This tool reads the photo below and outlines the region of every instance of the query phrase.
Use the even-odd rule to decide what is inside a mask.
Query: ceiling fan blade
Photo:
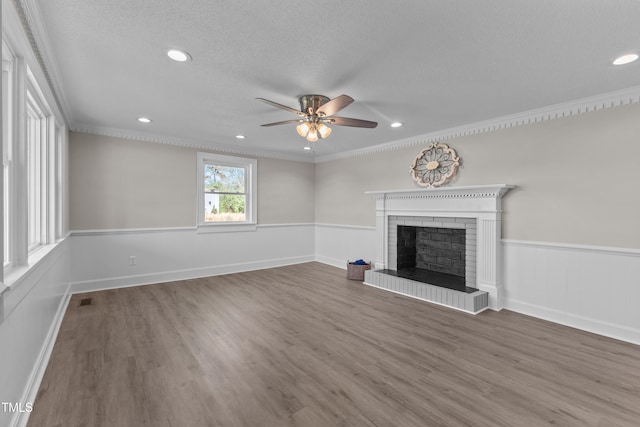
[[[256,99],[278,108],[291,112],[298,115],[305,115],[300,111],[281,104],[262,98],[256,98]]]
[[[378,123],[376,122],[358,119],[342,117],[331,117],[329,119],[330,123],[341,126],[359,127],[366,128],[375,128]]]
[[[329,101],[318,108],[316,112],[318,115],[331,116],[352,103],[354,99],[348,96],[343,94]]]
[[[280,125],[287,124],[298,123],[302,120],[298,119],[293,119],[291,120],[290,120],[275,122],[261,125],[262,127],[266,127]]]

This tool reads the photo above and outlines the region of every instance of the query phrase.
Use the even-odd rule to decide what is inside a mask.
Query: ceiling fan
[[[358,119],[334,116],[338,112],[352,103],[354,99],[346,95],[341,95],[333,99],[320,95],[304,95],[299,98],[300,110],[295,109],[263,98],[256,98],[256,99],[278,108],[288,111],[297,115],[297,119],[288,120],[260,125],[266,127],[285,124],[299,123],[296,129],[299,135],[305,138],[310,142],[315,142],[319,139],[327,138],[331,132],[330,124],[342,126],[369,128],[376,128],[377,122]]]

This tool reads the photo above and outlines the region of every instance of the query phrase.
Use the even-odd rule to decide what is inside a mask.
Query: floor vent
[[[80,304],[79,305],[80,307],[84,306],[88,306],[92,304],[92,298],[84,298],[80,300]]]

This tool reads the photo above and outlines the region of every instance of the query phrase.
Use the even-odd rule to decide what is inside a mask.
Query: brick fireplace
[[[367,192],[376,200],[376,251],[375,270],[365,276],[365,283],[409,296],[451,306],[466,311],[477,313],[487,307],[496,310],[502,309],[502,294],[500,237],[501,227],[501,198],[512,186],[503,184],[478,186],[450,187],[431,189]],[[447,285],[443,291],[435,281],[441,273],[454,277],[460,277],[461,290]],[[407,279],[406,269],[432,272],[437,274],[427,275],[426,285],[421,284],[422,280]],[[413,239],[427,242],[419,248],[412,249]],[[406,246],[410,248],[398,258],[398,251],[403,252]]]
[[[466,274],[466,230],[434,227],[397,226],[397,232],[398,236],[396,257],[398,270],[415,268],[448,274],[458,277],[465,278]]]
[[[476,288],[476,222],[475,218],[449,217],[409,216],[389,215],[388,220],[388,269],[399,271],[414,269],[436,272],[461,277],[460,283],[464,286]],[[435,285],[444,286],[439,283],[431,283]]]

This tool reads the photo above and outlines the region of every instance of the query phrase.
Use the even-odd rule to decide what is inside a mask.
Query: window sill
[[[197,234],[212,233],[239,232],[257,231],[257,223],[216,223],[214,224],[199,224],[197,228]]]
[[[29,272],[33,269],[54,250],[55,250],[64,239],[64,237],[57,242],[40,246],[29,254],[27,265],[14,266],[10,266],[4,269],[4,282],[0,284],[0,293],[5,290],[15,288]]]

